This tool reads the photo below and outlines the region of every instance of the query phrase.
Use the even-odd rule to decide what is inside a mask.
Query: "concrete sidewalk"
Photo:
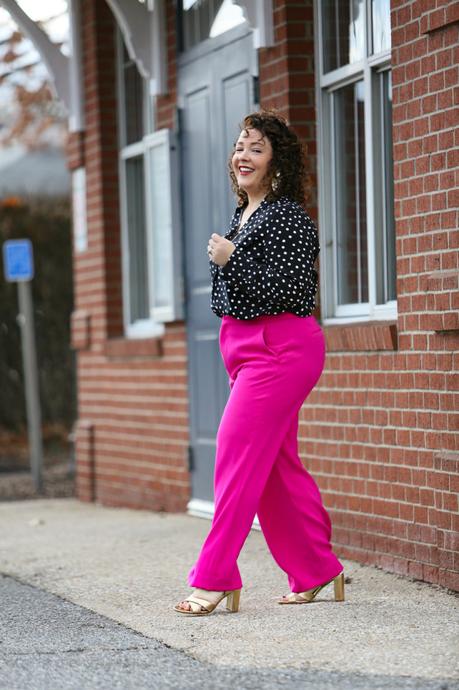
[[[239,560],[244,582],[239,613],[231,616],[221,606],[213,616],[200,618],[180,616],[171,607],[190,591],[186,584],[186,575],[209,528],[208,521],[183,515],[162,514],[84,504],[72,499],[52,499],[0,504],[0,571],[118,622],[203,662],[214,665],[252,669],[292,669],[391,676],[395,678],[419,679],[415,687],[423,688],[422,681],[445,679],[448,688],[458,687],[459,611],[458,598],[439,587],[418,582],[344,560],[346,577],[351,579],[346,586],[346,601],[334,603],[332,586],[327,587],[312,604],[299,606],[278,606],[275,599],[288,591],[285,575],[272,560],[261,533],[251,532]]]

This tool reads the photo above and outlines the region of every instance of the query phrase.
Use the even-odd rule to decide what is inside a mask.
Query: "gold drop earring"
[[[271,187],[273,192],[277,191],[279,184],[280,172],[278,171],[273,178],[271,182]]]

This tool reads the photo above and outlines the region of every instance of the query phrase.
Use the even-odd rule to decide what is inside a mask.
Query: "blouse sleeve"
[[[287,305],[297,303],[312,286],[316,286],[317,274],[313,266],[320,249],[316,228],[308,214],[301,207],[286,207],[277,208],[269,219],[270,228],[263,241],[264,261],[255,260],[245,254],[243,245],[237,245],[224,267],[219,267],[220,275],[229,285],[239,287],[252,301]]]

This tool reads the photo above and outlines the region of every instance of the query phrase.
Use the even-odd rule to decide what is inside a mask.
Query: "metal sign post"
[[[7,282],[17,282],[20,313],[18,319],[21,330],[26,405],[31,468],[34,483],[38,493],[42,493],[43,489],[42,475],[43,459],[43,453],[41,423],[41,412],[39,395],[38,376],[35,341],[31,286],[31,281],[34,273],[32,244],[29,239],[21,240],[8,240],[3,245],[4,271]]]

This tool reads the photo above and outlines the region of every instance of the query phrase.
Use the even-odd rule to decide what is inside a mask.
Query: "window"
[[[214,38],[236,26],[245,22],[242,8],[230,0],[178,0],[177,7],[178,30],[180,51],[183,52],[209,38]]]
[[[163,322],[182,318],[182,288],[180,248],[179,231],[178,222],[179,216],[178,197],[178,179],[176,167],[176,149],[173,133],[168,130],[153,131],[153,119],[151,97],[148,92],[148,81],[141,76],[135,62],[129,55],[119,31],[118,38],[118,100],[120,144],[119,150],[120,198],[122,232],[123,308],[125,332],[128,337],[147,337],[164,333]]]
[[[324,239],[321,258],[322,286],[322,310],[325,321],[348,321],[372,318],[395,318],[396,312],[395,238],[393,200],[392,123],[392,103],[390,57],[390,0],[316,0],[316,63],[319,67],[317,84],[320,164],[319,207]]]

